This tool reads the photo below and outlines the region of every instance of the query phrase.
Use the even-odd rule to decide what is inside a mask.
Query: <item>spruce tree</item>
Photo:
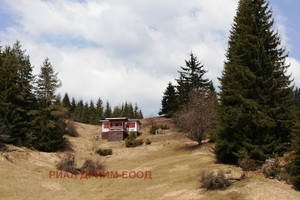
[[[185,61],[186,66],[184,67],[180,66],[182,71],[177,71],[180,75],[179,79],[176,79],[176,80],[178,84],[176,87],[178,94],[178,100],[179,106],[183,105],[189,101],[189,95],[190,91],[194,90],[194,91],[206,88],[213,88],[212,83],[209,79],[205,79],[204,76],[207,71],[203,69],[205,68],[193,53],[190,53],[190,60],[185,60]]]
[[[127,117],[131,119],[135,118],[134,117],[134,109],[132,104],[131,101],[128,105],[128,113]]]
[[[106,105],[104,115],[105,118],[109,118],[112,117],[112,110],[108,100],[106,103]]]
[[[103,103],[100,97],[97,101],[96,106],[96,116],[98,121],[102,119],[103,119],[104,115],[103,117],[103,109],[104,111],[103,107]]]
[[[77,121],[82,122],[83,109],[84,105],[83,100],[80,100],[77,104],[75,109],[74,112],[74,120]]]
[[[32,67],[30,63],[29,56],[25,55],[25,51],[21,50],[21,46],[18,40],[13,46],[14,47],[6,46],[2,51],[2,47],[0,50],[0,123],[1,135],[8,140],[4,142],[13,143],[19,145],[31,146],[33,135],[31,122],[33,117],[31,112],[36,109],[36,100],[33,91],[33,82]]]
[[[97,123],[99,120],[97,116],[96,115],[96,110],[93,100],[90,101],[89,109],[89,113],[90,117],[89,122],[91,124],[97,124]]]
[[[70,112],[73,113],[75,111],[76,107],[76,102],[74,98],[73,97],[71,103]]]
[[[118,117],[122,116],[122,111],[120,107],[121,106],[115,106],[112,113],[112,117]]]
[[[232,28],[230,32],[229,45],[226,55],[227,59],[224,66],[224,70],[220,79],[221,87],[220,98],[218,140],[215,147],[215,151],[218,161],[228,163],[237,163],[238,159],[248,156],[252,159],[263,161],[266,158],[283,152],[284,148],[283,143],[290,141],[291,130],[293,122],[293,116],[291,112],[292,104],[290,83],[291,83],[290,77],[285,74],[288,67],[285,63],[286,54],[285,49],[281,46],[279,34],[272,29],[274,22],[269,5],[265,0],[240,0]]]
[[[158,114],[161,115],[163,115],[167,117],[172,117],[174,113],[178,110],[178,100],[175,88],[172,84],[173,83],[169,82],[167,87],[164,93],[161,103],[162,108],[160,110]]]
[[[91,118],[90,113],[89,104],[86,102],[83,107],[82,114],[80,121],[84,123],[89,123],[90,121],[90,116]]]
[[[293,134],[292,145],[294,149],[294,153],[292,155],[291,163],[288,165],[289,171],[291,177],[291,181],[295,187],[296,189],[300,190],[300,100],[299,95],[300,97],[300,93],[299,89],[296,88],[295,92],[294,90],[294,110],[296,118],[295,124],[293,130]]]
[[[62,85],[58,78],[48,58],[46,58],[41,68],[41,72],[38,76],[37,85],[37,94],[39,102],[39,108],[36,113],[36,116],[34,121],[35,129],[35,134],[34,147],[39,150],[44,151],[55,151],[64,147],[65,143],[63,136],[65,132],[66,125],[64,120],[67,109],[60,104],[62,103],[57,103],[59,98],[55,95],[56,89]]]
[[[68,93],[65,93],[64,97],[62,101],[62,105],[65,107],[70,111],[71,111],[71,104],[70,99],[68,95]]]
[[[139,112],[139,108],[136,102],[135,104],[133,112],[134,116],[133,118],[136,119],[138,119],[139,115],[138,117]]]
[[[138,115],[137,119],[143,119],[144,118],[143,115],[141,108],[138,113]]]

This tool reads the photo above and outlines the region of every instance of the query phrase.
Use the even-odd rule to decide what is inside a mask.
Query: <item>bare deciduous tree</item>
[[[202,142],[210,132],[215,126],[214,121],[215,121],[217,100],[216,94],[208,89],[201,89],[203,90],[191,91],[190,94],[190,100],[187,104],[182,107],[182,109],[177,112],[174,117],[175,123],[178,129],[182,132],[187,133],[188,138],[198,142],[200,146]]]

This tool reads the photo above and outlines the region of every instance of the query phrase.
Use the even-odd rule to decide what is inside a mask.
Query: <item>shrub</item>
[[[266,160],[264,165],[262,167],[262,172],[266,178],[276,179],[280,181],[283,180],[289,182],[289,177],[287,172],[285,168],[284,170],[284,167],[280,165],[278,157],[274,157],[276,158],[270,158]]]
[[[209,143],[215,143],[217,140],[218,134],[217,136],[217,131],[215,128],[214,130],[210,132],[209,137]]]
[[[142,139],[126,139],[125,142],[126,147],[135,147],[143,144],[143,143]]]
[[[79,137],[79,135],[76,129],[75,125],[73,121],[68,121],[67,123],[66,130],[68,135],[72,137]]]
[[[155,134],[156,130],[160,129],[159,128],[159,127],[156,122],[152,119],[149,121],[150,127],[150,134]]]
[[[231,184],[227,178],[225,176],[224,171],[221,171],[221,170],[216,173],[212,172],[207,172],[205,171],[201,172],[200,176],[201,186],[202,188],[206,188],[208,190],[220,189],[224,189],[230,185]]]
[[[238,162],[239,166],[243,169],[243,171],[249,172],[247,171],[254,171],[256,170],[258,166],[255,161],[255,160],[252,159],[247,156],[245,156],[245,157],[238,160]]]
[[[134,134],[133,132],[131,133],[130,134],[126,139],[131,140],[137,139],[136,138],[135,132]]]
[[[143,144],[143,141],[140,139],[136,139],[136,137],[135,133],[131,133],[125,140],[125,143],[126,147],[135,147]]]
[[[4,143],[0,142],[0,151],[4,152],[8,150],[8,149]]]
[[[112,149],[99,149],[95,151],[101,156],[113,155],[112,154]]]
[[[75,159],[74,155],[70,154],[67,154],[56,166],[58,170],[65,171],[72,173],[74,172],[78,173],[79,172],[78,169],[75,168]]]
[[[87,159],[84,163],[82,167],[81,166],[80,171],[83,172],[83,171],[87,173],[88,175],[93,176],[98,176],[97,171],[104,170],[105,168],[105,166],[99,162],[100,161],[95,162],[90,159]]]
[[[161,125],[160,128],[160,129],[165,130],[169,129],[169,126],[164,124],[165,125]]]
[[[146,139],[145,143],[146,145],[150,145],[152,142],[148,139]]]

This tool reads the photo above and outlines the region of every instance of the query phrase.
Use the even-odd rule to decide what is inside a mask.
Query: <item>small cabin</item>
[[[130,119],[126,117],[118,117],[116,118],[105,118],[104,120],[100,120],[100,121],[102,125],[102,139],[106,139],[109,141],[122,141],[127,138],[128,135],[133,132],[137,135],[139,134],[141,122],[137,119]]]

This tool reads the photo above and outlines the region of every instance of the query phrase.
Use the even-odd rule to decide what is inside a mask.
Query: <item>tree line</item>
[[[8,46],[0,48],[0,139],[2,142],[9,143],[20,146],[24,146],[37,149],[43,151],[53,151],[64,148],[66,144],[63,136],[65,133],[65,126],[64,117],[66,109],[57,102],[57,97],[55,94],[56,89],[62,84],[58,79],[48,58],[45,59],[40,69],[40,74],[36,77],[32,75],[32,66],[30,62],[29,56],[25,54],[25,50],[21,50],[21,46],[18,40],[12,47]]]
[[[211,125],[215,123],[214,129],[209,129],[211,133],[215,133],[216,142],[214,150],[218,162],[224,163],[237,164],[248,161],[259,166],[268,158],[282,156],[288,149],[292,141],[292,158],[288,170],[295,188],[300,188],[300,132],[299,125],[300,119],[299,90],[292,85],[291,75],[287,74],[288,65],[286,63],[287,54],[281,43],[280,35],[273,29],[274,21],[269,4],[266,0],[240,0],[235,18],[230,33],[224,66],[220,79],[220,86],[215,111],[217,117],[210,117]],[[209,86],[210,81],[203,79],[204,72],[201,64],[195,64],[195,57],[192,53],[190,61],[186,61],[186,67],[182,68],[176,87],[169,83],[162,99],[162,107],[159,114],[174,118],[178,118],[185,123],[179,127],[196,137],[190,137],[198,142],[202,140],[199,136],[207,126],[203,122],[205,118],[202,113],[208,113],[207,108],[208,93],[202,89]],[[187,93],[194,92],[200,88],[200,92],[196,93],[197,100]],[[194,68],[190,64],[194,62]]]
[[[70,100],[68,93],[65,93],[61,103],[64,107],[68,109],[67,114],[69,118],[75,121],[91,124],[99,124],[100,119],[115,117],[126,117],[132,119],[142,119],[143,117],[142,110],[138,106],[136,102],[134,105],[130,102],[126,102],[112,108],[108,100],[106,102],[104,107],[101,97],[97,99],[96,105],[91,99],[89,102],[85,102],[82,100],[76,101],[74,97]]]
[[[143,118],[142,111],[137,105],[133,106],[132,103],[126,102],[116,107],[112,110],[108,100],[104,109],[100,97],[95,106],[92,100],[88,105],[81,100],[77,102],[73,99],[70,103],[67,93],[61,102],[59,95],[56,95],[56,90],[61,86],[61,82],[58,78],[57,74],[54,70],[50,60],[46,58],[40,68],[40,72],[36,77],[32,73],[33,67],[30,62],[29,56],[26,55],[26,51],[21,49],[21,45],[18,40],[13,46],[0,47],[0,142],[12,144],[19,146],[24,146],[46,152],[54,151],[65,148],[67,144],[63,136],[66,134],[66,119],[72,119],[86,123],[97,124],[101,118],[108,117],[118,117],[123,116],[131,118]]]

